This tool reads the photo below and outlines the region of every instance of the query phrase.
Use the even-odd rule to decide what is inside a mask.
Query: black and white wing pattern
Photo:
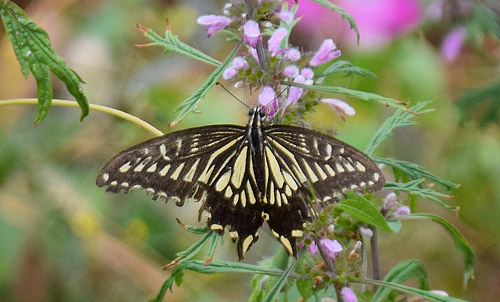
[[[250,111],[250,119],[247,127],[230,125],[207,126],[179,131],[146,141],[118,154],[107,163],[97,177],[97,186],[107,186],[107,191],[118,192],[141,188],[155,199],[173,200],[179,207],[189,200],[199,201],[201,205],[200,211],[208,211],[208,225],[210,229],[222,233],[228,227],[229,234],[237,243],[238,256],[241,260],[249,248],[258,238],[258,230],[266,220],[273,234],[291,255],[296,256],[296,239],[302,237],[305,223],[315,215],[311,203],[313,196],[325,203],[337,201],[346,191],[376,191],[384,186],[385,181],[382,173],[373,161],[357,149],[320,132],[298,127],[277,125],[267,127],[262,125],[263,112],[257,108]]]

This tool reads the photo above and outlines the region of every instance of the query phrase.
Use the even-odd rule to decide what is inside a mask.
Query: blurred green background
[[[169,274],[161,268],[197,239],[174,222],[176,217],[189,224],[196,224],[198,204],[189,204],[181,208],[150,199],[141,192],[111,194],[95,186],[95,177],[105,162],[118,152],[153,135],[135,126],[99,112],[93,112],[80,123],[78,109],[53,107],[42,125],[33,128],[36,110],[33,106],[0,106],[0,301],[146,301],[156,294]],[[329,84],[373,92],[411,102],[432,100],[437,111],[415,118],[419,125],[400,129],[376,152],[377,156],[392,157],[418,163],[434,173],[462,185],[449,204],[461,206],[459,217],[426,201],[420,201],[416,210],[441,215],[452,222],[465,236],[476,250],[475,278],[465,291],[462,286],[463,265],[451,239],[441,227],[431,222],[405,222],[400,234],[381,234],[381,262],[384,273],[401,260],[414,257],[423,260],[428,270],[431,287],[471,301],[500,301],[500,132],[496,107],[500,99],[493,89],[487,101],[475,103],[460,112],[457,102],[471,89],[494,88],[499,79],[500,44],[497,37],[474,31],[471,8],[448,8],[449,3],[467,3],[463,1],[400,1],[397,5],[415,4],[418,10],[411,23],[372,44],[367,43],[358,48],[352,42],[352,35],[331,11],[312,31],[307,25],[308,2],[304,0],[304,25],[291,38],[302,49],[314,51],[325,37],[333,37],[346,59],[377,74],[378,78],[336,77]],[[135,27],[138,23],[163,34],[166,17],[181,40],[221,60],[232,48],[220,35],[207,40],[205,30],[194,21],[200,14],[220,14],[224,1],[155,1],[124,0],[42,1],[16,1],[50,36],[55,49],[86,81],[84,88],[90,102],[119,108],[137,116],[168,132],[168,125],[174,118],[173,108],[201,84],[214,68],[158,48],[138,48],[133,45],[148,42]],[[329,107],[319,106],[317,113],[309,117],[316,127],[334,127],[339,138],[363,149],[377,128],[394,110],[362,101],[342,98],[356,108],[357,114],[343,123]],[[183,286],[167,294],[167,301],[245,301],[251,291],[251,275],[203,275],[187,272]],[[246,124],[246,109],[221,88],[215,87],[199,105],[200,114],[189,114],[175,129],[219,123]],[[37,96],[33,78],[24,79],[4,31],[0,28],[0,100]],[[457,56],[450,59],[439,49],[454,28],[465,24],[469,33]],[[265,232],[244,261],[254,263],[273,254],[280,244]],[[228,240],[216,253],[216,259],[236,260],[235,246]],[[54,79],[54,97],[72,99],[58,80]],[[226,82],[227,87],[243,98],[243,93]],[[472,118],[463,124],[459,118],[470,113]],[[492,123],[480,122],[489,112]],[[490,1],[490,9],[498,9],[497,1]]]

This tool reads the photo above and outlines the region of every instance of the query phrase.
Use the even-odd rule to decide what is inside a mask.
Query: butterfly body
[[[108,191],[116,192],[140,188],[153,195],[153,199],[174,200],[179,207],[187,200],[201,201],[200,211],[208,212],[208,225],[210,229],[222,233],[227,226],[230,236],[237,241],[238,254],[241,260],[249,248],[258,238],[257,231],[266,220],[274,235],[291,255],[296,255],[295,241],[303,235],[304,222],[311,220],[315,211],[311,204],[313,197],[323,203],[337,202],[346,191],[376,191],[383,187],[385,180],[377,165],[360,151],[328,135],[309,129],[291,126],[277,125],[263,126],[264,113],[258,107],[250,111],[249,124],[245,127],[234,125],[219,125],[194,128],[178,131],[143,142],[124,151],[114,157],[106,164],[97,177],[97,186],[107,186]]]

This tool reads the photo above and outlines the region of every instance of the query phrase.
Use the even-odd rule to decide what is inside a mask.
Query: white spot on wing
[[[155,163],[149,167],[146,171],[147,172],[152,173],[156,171],[157,167],[157,163]]]
[[[131,168],[130,161],[129,161],[123,165],[119,168],[119,170],[121,173],[125,173]]]

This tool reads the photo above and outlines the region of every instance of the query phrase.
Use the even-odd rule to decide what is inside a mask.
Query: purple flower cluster
[[[302,52],[298,49],[288,45],[288,38],[290,26],[295,19],[294,11],[281,1],[268,1],[276,4],[273,10],[268,13],[271,17],[264,21],[258,20],[246,19],[246,12],[235,13],[233,5],[227,4],[224,8],[224,16],[208,15],[199,17],[197,22],[205,27],[209,38],[219,31],[226,29],[235,30],[242,38],[247,47],[248,52],[244,55],[235,57],[223,73],[222,77],[226,80],[237,80],[240,87],[242,83],[255,87],[262,87],[258,99],[259,104],[264,107],[269,116],[275,116],[279,111],[283,112],[301,102],[308,91],[304,86],[315,85],[315,73],[314,69],[339,57],[341,53],[332,39],[325,39],[316,52],[311,54]],[[328,105],[343,119],[348,115],[355,115],[355,110],[346,103],[338,99],[322,98],[313,93],[308,95],[309,100],[316,104],[323,103]],[[264,61],[270,62],[271,69],[262,71]],[[281,84],[284,82],[291,83],[286,85]],[[295,84],[302,85],[301,87],[293,85]],[[263,54],[266,57],[260,58]],[[256,51],[260,47],[261,51]]]

